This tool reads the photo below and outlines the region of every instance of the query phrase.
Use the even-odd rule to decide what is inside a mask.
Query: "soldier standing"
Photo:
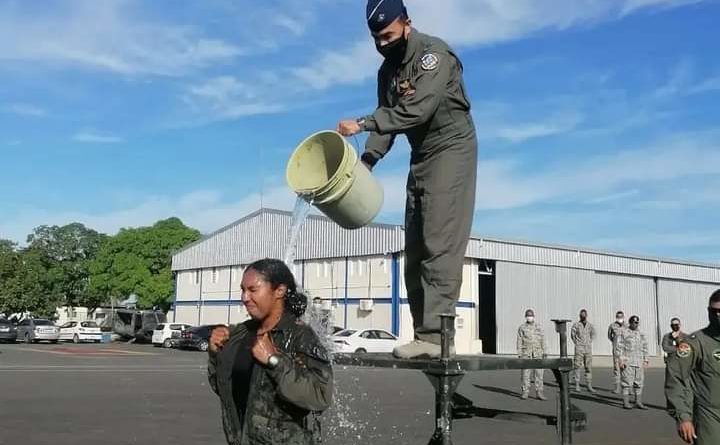
[[[575,377],[575,388],[579,393],[580,387],[581,373],[584,367],[587,388],[590,393],[596,393],[592,385],[592,344],[595,337],[595,328],[587,319],[587,310],[581,309],[579,316],[579,321],[573,324],[571,331],[571,338],[575,347],[574,361]]]
[[[716,290],[710,298],[708,310],[709,326],[679,341],[676,351],[668,356],[666,372],[665,392],[667,400],[668,411],[677,421],[679,435],[685,442],[700,445],[720,445],[720,290]]]
[[[546,357],[546,346],[544,333],[541,324],[535,321],[534,312],[531,308],[525,311],[525,317],[526,321],[518,327],[517,342],[517,350],[519,358],[530,359],[541,359]],[[528,399],[532,375],[534,382],[538,400],[546,400],[543,389],[543,369],[523,369],[521,372],[521,399]]]
[[[642,401],[642,392],[644,384],[644,371],[648,364],[648,344],[646,336],[639,329],[639,317],[634,315],[629,318],[629,328],[622,330],[616,343],[616,354],[620,359],[621,379],[623,391],[623,408],[628,409],[632,409],[630,402],[630,392],[633,391],[635,396],[635,407],[642,409],[647,409]]]
[[[462,268],[473,219],[477,169],[477,138],[462,75],[462,65],[456,53],[442,40],[419,32],[413,28],[402,0],[369,0],[367,6],[367,21],[377,49],[385,59],[378,73],[378,108],[371,114],[360,119],[342,120],[336,130],[346,137],[365,131],[369,132],[365,151],[361,157],[363,163],[370,169],[389,152],[397,135],[405,134],[411,146],[411,159],[406,191],[405,228],[405,279],[414,328],[415,341],[395,348],[394,355],[400,358],[440,357],[441,323],[439,314],[454,313],[462,282]]]
[[[679,318],[672,318],[670,323],[671,331],[663,336],[661,345],[664,352],[667,356],[674,353],[680,341],[688,335],[681,331],[681,322]]]
[[[611,343],[613,358],[613,370],[615,387],[613,392],[616,394],[621,394],[621,379],[620,362],[619,358],[616,354],[617,339],[622,331],[627,328],[627,326],[624,321],[624,315],[623,311],[617,311],[615,321],[609,325],[607,335],[608,339]]]

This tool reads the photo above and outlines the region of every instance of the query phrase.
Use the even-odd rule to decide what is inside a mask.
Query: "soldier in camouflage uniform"
[[[252,319],[231,328],[219,327],[214,329],[210,341],[208,375],[211,388],[220,397],[223,428],[229,445],[313,445],[320,441],[319,414],[330,406],[333,389],[333,375],[329,355],[312,329],[299,320],[307,305],[307,299],[297,291],[293,276],[285,264],[278,260],[263,260],[249,265],[242,277],[243,300]]]
[[[616,394],[621,394],[621,381],[620,358],[616,355],[617,345],[617,341],[622,331],[628,327],[624,320],[624,314],[621,310],[616,313],[616,320],[609,325],[607,335],[608,339],[611,343],[613,358],[613,372],[615,388],[613,392]]]
[[[546,357],[546,346],[544,332],[542,327],[539,323],[535,321],[534,310],[528,309],[525,313],[526,321],[518,328],[517,341],[517,351],[519,358],[528,359],[541,359]],[[543,369],[523,369],[521,372],[521,399],[527,399],[529,395],[531,376],[533,377],[538,400],[546,400],[543,389]]]
[[[669,354],[667,360],[665,391],[669,413],[676,419],[679,435],[685,442],[700,445],[720,445],[720,290],[716,290],[710,298],[708,310],[709,324],[706,328],[680,340],[675,352]]]
[[[575,385],[576,391],[580,392],[580,387],[581,373],[584,367],[587,388],[590,393],[596,393],[592,385],[592,344],[595,337],[595,329],[593,325],[587,321],[587,312],[584,308],[579,314],[580,320],[572,325],[571,330],[571,338],[574,344],[574,355]]]
[[[454,314],[462,283],[462,269],[474,213],[477,167],[477,138],[463,79],[463,66],[456,53],[441,39],[421,33],[412,27],[402,0],[369,0],[367,6],[367,21],[377,48],[385,59],[378,73],[378,106],[373,113],[359,119],[342,120],[336,130],[347,137],[366,130],[369,134],[361,160],[370,169],[389,152],[397,136],[405,134],[411,146],[410,167],[406,190],[405,229],[405,279],[414,329],[414,342],[396,347],[393,353],[398,358],[440,357],[441,313]]]
[[[635,407],[642,409],[647,409],[642,402],[642,392],[644,384],[644,372],[649,363],[648,358],[648,342],[646,336],[639,329],[639,317],[634,315],[629,318],[629,328],[622,330],[616,343],[616,354],[619,358],[620,362],[621,376],[621,382],[623,390],[623,407],[626,409],[632,409],[630,402],[630,393],[634,391],[635,399]]]

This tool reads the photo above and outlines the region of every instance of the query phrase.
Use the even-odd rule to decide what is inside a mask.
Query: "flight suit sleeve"
[[[425,52],[422,57],[421,61],[417,61],[417,73],[412,79],[413,93],[404,95],[398,99],[398,104],[392,107],[386,106],[379,107],[372,115],[366,117],[365,129],[383,135],[400,133],[428,122],[436,111],[445,92],[453,71],[456,67],[456,62],[453,56],[446,52]]]
[[[305,328],[297,340],[298,350],[293,357],[281,352],[280,362],[275,369],[268,369],[268,373],[276,385],[277,392],[282,398],[298,407],[312,411],[323,411],[331,405],[333,390],[333,373],[329,356],[315,334],[310,328]]]
[[[216,395],[219,395],[217,384],[217,353],[208,351],[208,366],[207,370],[208,376],[208,380],[211,388]]]
[[[668,356],[666,365],[665,388],[665,393],[668,412],[678,423],[686,421],[692,421],[693,415],[694,394],[690,385],[690,375],[700,358],[700,352],[697,348],[696,343],[688,341],[681,341],[676,350]]]
[[[661,345],[664,352],[669,355],[675,352],[675,346],[671,335],[666,333],[663,337]]]
[[[372,167],[390,151],[395,139],[395,134],[380,134],[375,131],[370,131],[368,138],[366,142],[365,150],[361,157],[362,161]],[[385,92],[383,90],[382,70],[378,75],[377,85],[378,109],[388,105],[384,99]]]

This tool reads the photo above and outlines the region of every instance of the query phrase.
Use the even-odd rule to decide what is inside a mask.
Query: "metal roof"
[[[720,283],[720,265],[643,256],[574,247],[471,236],[466,255],[470,258],[483,259],[549,266],[564,267],[607,272],[713,283]],[[182,270],[247,264],[261,258],[270,257],[283,258],[292,219],[292,212],[272,209],[261,209],[209,235],[177,252],[172,259],[172,270]],[[403,226],[374,223],[357,230],[343,229],[326,217],[319,215],[310,215],[301,230],[298,240],[296,260],[380,255],[402,251],[404,247]]]

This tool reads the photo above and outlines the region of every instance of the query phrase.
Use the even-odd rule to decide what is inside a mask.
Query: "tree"
[[[90,267],[90,293],[99,298],[115,297],[119,299],[123,299],[134,293],[138,296],[138,307],[143,308],[160,307],[167,310],[172,302],[173,288],[171,265],[172,254],[185,245],[200,238],[200,232],[186,226],[176,217],[156,222],[153,226],[130,229],[123,229],[104,243]]]
[[[15,244],[6,240],[0,240],[0,312],[7,314],[28,312],[43,316],[51,316],[55,311],[58,300],[46,291],[51,283],[42,259],[37,252],[28,250],[18,250]]]
[[[97,300],[95,295],[89,292],[89,266],[105,240],[107,236],[86,227],[80,223],[73,223],[63,226],[38,226],[28,237],[28,247],[25,253],[33,268],[40,267],[44,268],[45,277],[41,281],[46,298],[56,302],[70,306],[86,306],[93,309],[103,302]]]

